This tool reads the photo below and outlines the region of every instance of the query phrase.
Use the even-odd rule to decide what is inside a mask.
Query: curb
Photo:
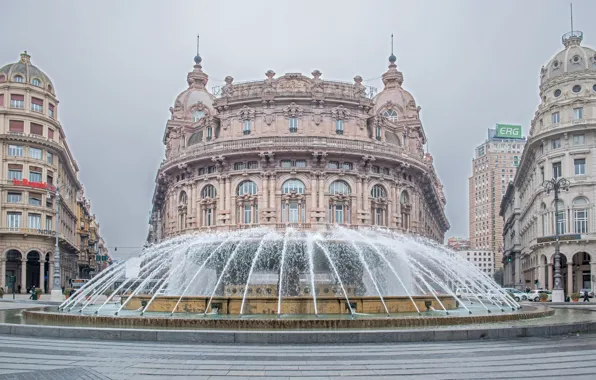
[[[391,330],[342,330],[320,331],[246,331],[200,330],[162,330],[140,329],[90,328],[58,326],[0,324],[0,334],[19,336],[29,336],[43,338],[84,339],[99,340],[171,342],[180,343],[233,344],[265,344],[269,345],[312,344],[390,343],[405,342],[471,341],[487,339],[506,339],[526,337],[545,337],[575,333],[583,333],[596,332],[596,321],[565,324],[539,325],[519,327],[460,329],[450,330],[445,329]]]

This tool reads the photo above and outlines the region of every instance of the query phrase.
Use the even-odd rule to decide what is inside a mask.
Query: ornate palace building
[[[385,88],[379,93],[363,84],[361,76],[356,76],[353,83],[322,80],[322,72],[315,70],[308,76],[293,72],[278,76],[272,70],[266,71],[264,80],[238,83],[230,76],[226,77],[224,86],[207,91],[208,75],[202,71],[201,57],[197,54],[193,71],[187,77],[189,87],[176,98],[163,138],[167,156],[158,170],[148,241],[154,242],[180,234],[198,231],[228,230],[263,225],[281,229],[290,226],[301,229],[324,229],[331,225],[358,226],[377,226],[426,236],[442,243],[449,226],[444,210],[446,201],[430,155],[422,150],[426,140],[420,117],[420,110],[411,94],[402,87],[403,75],[397,70],[396,59],[392,53],[388,70],[382,77]]]
[[[564,49],[556,54],[540,71],[540,103],[531,124],[531,130],[514,181],[510,183],[501,204],[500,214],[505,218],[503,231],[505,252],[504,280],[505,286],[553,289],[555,228],[560,235],[563,284],[566,294],[579,291],[584,288],[594,289],[596,285],[596,174],[595,170],[596,156],[596,50],[581,45],[583,34],[573,30],[562,37]],[[554,193],[547,194],[543,185],[544,180],[565,177],[570,183],[569,191],[560,192],[557,213],[555,213]]]
[[[0,148],[2,152],[2,161],[0,167],[0,286],[9,293],[14,279],[15,290],[25,292],[28,287],[35,286],[47,292],[51,291],[54,259],[56,228],[58,229],[61,255],[60,261],[62,282],[67,288],[69,279],[78,278],[81,272],[80,244],[77,196],[82,187],[78,179],[78,167],[68,146],[63,128],[58,120],[59,108],[54,86],[48,76],[31,63],[30,57],[25,51],[18,62],[0,67]],[[60,185],[59,225],[56,226],[56,185]]]

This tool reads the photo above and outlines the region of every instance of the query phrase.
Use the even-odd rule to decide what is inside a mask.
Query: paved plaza
[[[368,345],[312,346],[187,345],[179,344],[43,339],[0,335],[0,379],[180,379],[295,379],[299,378],[318,379],[366,379],[370,378],[395,379],[539,379],[554,378],[593,379],[596,372],[596,335],[576,335],[546,339],[530,338],[516,340],[494,341]]]

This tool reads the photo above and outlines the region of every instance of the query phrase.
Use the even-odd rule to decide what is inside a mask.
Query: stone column
[[[53,272],[54,268],[53,261],[49,261],[48,280],[48,291],[50,294],[53,286]]]
[[[538,287],[547,288],[545,287],[544,274],[545,268],[544,264],[539,264],[539,268],[538,279],[539,282]]]
[[[358,218],[358,214],[360,211],[364,211],[362,195],[363,191],[362,190],[362,181],[359,177],[357,181],[357,186],[356,193],[357,191],[356,204],[356,215]],[[360,225],[361,224],[361,220],[359,217],[358,220],[356,224]]]
[[[26,259],[21,261],[21,277],[20,282],[17,282],[17,287],[20,283],[21,287],[21,293],[26,293],[26,289],[27,285],[26,278],[27,260]]]
[[[553,265],[554,264],[550,263],[548,265],[548,290],[552,290],[553,288],[553,284],[554,280],[553,275]]]
[[[596,289],[596,258],[594,257],[594,253],[591,254],[590,271],[591,289],[594,290]]]
[[[232,190],[231,185],[232,187],[232,182],[231,177],[228,177],[226,181],[225,201],[225,209],[229,212],[231,212]],[[223,203],[222,201],[222,205],[223,207]]]
[[[269,183],[270,194],[269,207],[270,208],[277,210],[279,208],[276,205],[275,200],[276,188],[275,179],[276,181],[275,174],[271,172]]]
[[[394,222],[394,214],[395,204],[396,188],[395,184],[391,184],[393,185],[390,185],[389,200],[387,207],[388,207],[388,227],[395,227]]]
[[[40,259],[39,261],[40,265],[39,284],[39,288],[41,288],[43,293],[44,289],[44,268],[45,260]]]
[[[324,220],[328,220],[328,211],[327,213],[328,206],[324,202],[325,186],[324,181],[325,177],[322,173],[319,177],[319,208],[323,209],[325,215]],[[331,221],[327,221],[327,223],[331,223]]]
[[[569,262],[567,264],[567,295],[571,295],[572,292],[573,294],[573,264]]]
[[[520,257],[520,252],[516,252],[515,255],[515,264],[514,283],[514,287],[518,286],[520,283],[521,276]]]
[[[316,175],[311,173],[311,190],[310,188],[311,194],[311,210],[313,210],[319,207],[318,202],[317,194],[318,192],[317,181],[317,177]]]

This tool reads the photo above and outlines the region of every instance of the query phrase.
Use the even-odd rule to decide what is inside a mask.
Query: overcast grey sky
[[[383,88],[379,77],[387,68],[391,33],[395,34],[395,53],[399,70],[404,73],[404,87],[411,92],[422,108],[421,117],[447,198],[447,212],[452,227],[447,235],[468,235],[468,180],[474,148],[486,138],[486,130],[499,122],[523,124],[525,134],[538,103],[539,68],[562,48],[560,36],[570,30],[568,0],[521,0],[315,1],[166,1],[160,0],[106,1],[56,1],[2,2],[0,64],[17,61],[23,49],[31,53],[33,63],[46,72],[54,82],[60,102],[60,120],[81,170],[80,176],[109,246],[141,246],[145,240],[156,170],[165,153],[161,140],[174,98],[186,87],[186,75],[192,68],[196,33],[200,33],[204,71],[210,75],[209,87],[220,85],[227,74],[239,81],[263,79],[265,71],[309,73],[318,68],[326,79],[351,81],[355,75],[374,79],[365,84]],[[584,31],[584,44],[596,46],[596,26],[592,21],[596,10],[596,1],[575,0],[575,28]],[[136,251],[119,249],[116,256]]]

